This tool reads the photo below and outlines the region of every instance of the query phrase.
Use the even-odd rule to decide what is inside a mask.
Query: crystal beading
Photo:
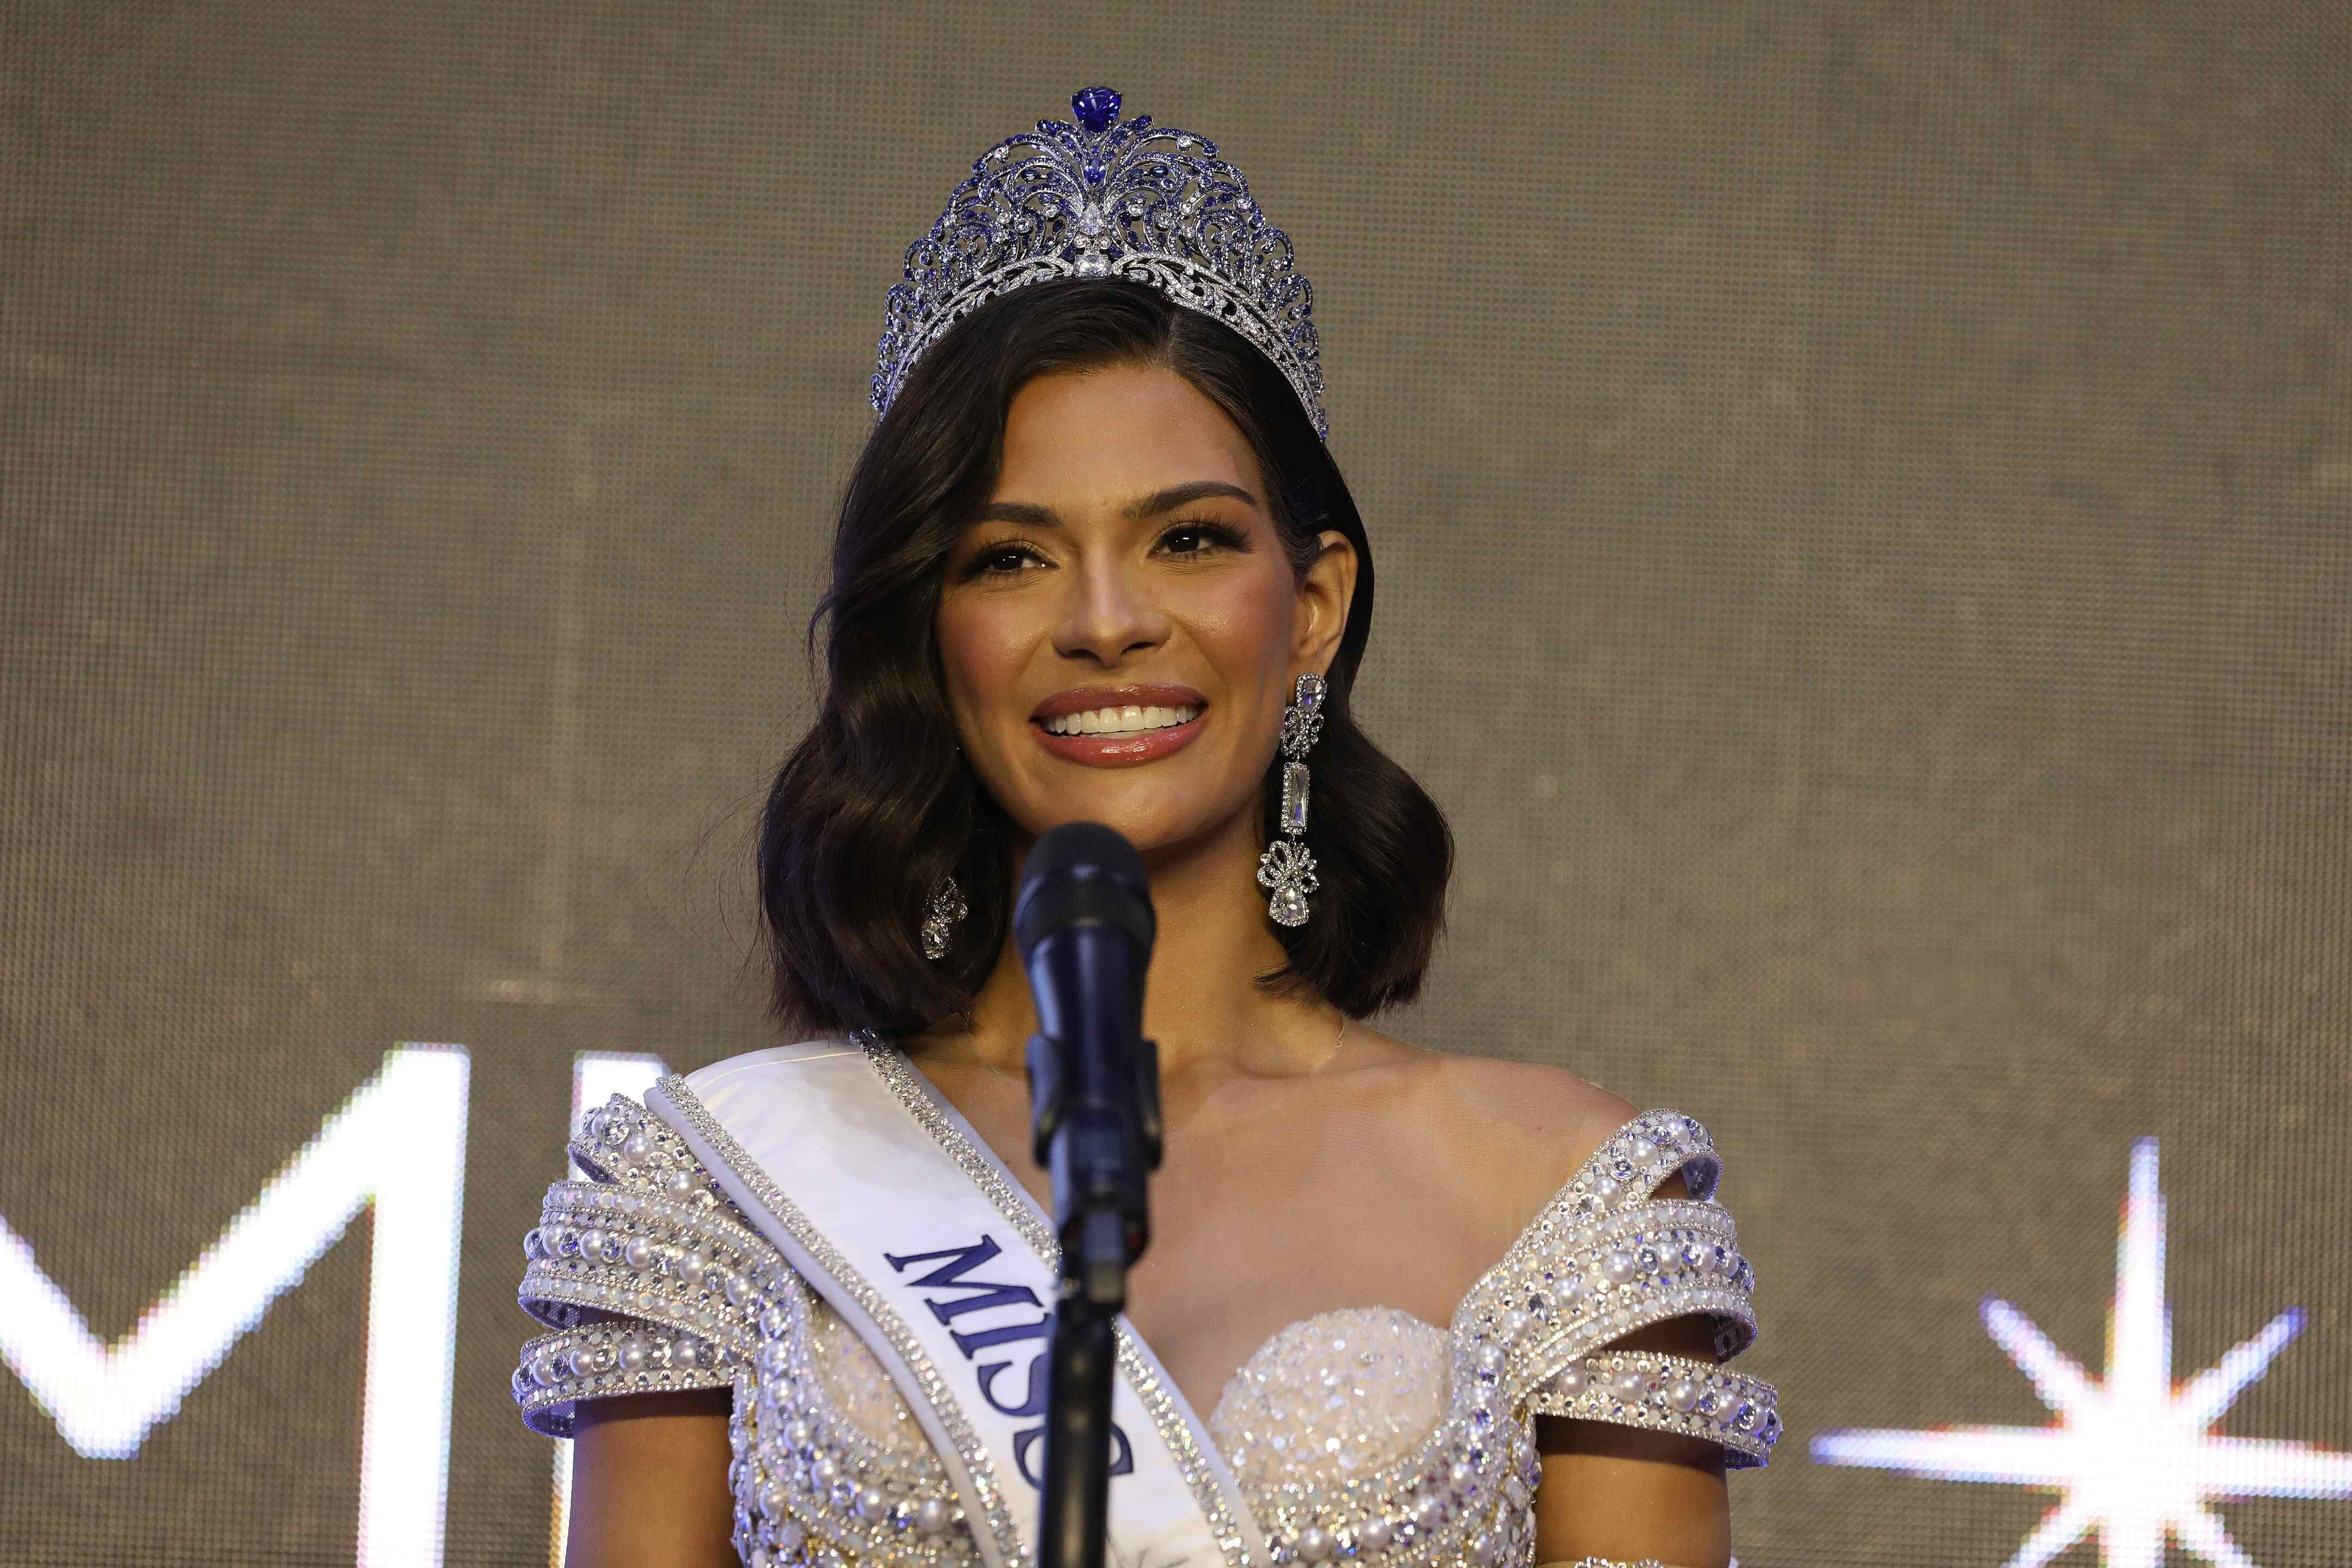
[[[1764,1466],[1780,1432],[1777,1391],[1769,1383],[1685,1358],[1653,1352],[1612,1352],[1588,1356],[1562,1369],[1532,1391],[1528,1405],[1537,1414],[1594,1420],[1702,1438],[1724,1447],[1727,1469]]]
[[[1257,883],[1270,891],[1268,914],[1276,923],[1293,928],[1305,924],[1312,913],[1306,898],[1319,888],[1317,862],[1303,841],[1308,820],[1309,772],[1303,759],[1321,732],[1328,684],[1320,674],[1307,673],[1297,678],[1292,701],[1286,708],[1278,743],[1285,761],[1277,824],[1281,836],[1263,850],[1256,874]]]
[[[1310,781],[1309,771],[1302,762],[1289,762],[1285,764],[1279,821],[1282,829],[1286,834],[1303,833],[1307,825]]]
[[[764,1564],[874,1562],[896,1568],[978,1568],[980,1560],[947,1474],[878,1363],[734,1209],[674,1133],[636,1103],[619,1096],[584,1119],[570,1152],[590,1178],[551,1185],[539,1225],[525,1237],[524,1310],[560,1331],[526,1342],[511,1385],[527,1426],[551,1436],[568,1436],[579,1400],[697,1388],[730,1388],[737,1550],[746,1563]]]
[[[889,1303],[852,1268],[827,1237],[814,1226],[702,1105],[682,1076],[663,1077],[657,1087],[748,1192],[782,1225],[890,1342],[891,1349],[914,1379],[955,1446],[985,1517],[969,1525],[989,1530],[1002,1563],[1013,1565],[1026,1561],[1007,1498],[988,1453],[973,1432],[942,1376]],[[843,1502],[837,1480],[823,1491],[836,1510]]]
[[[758,1397],[743,1430],[750,1473],[737,1489],[758,1503],[752,1544],[836,1552],[848,1562],[874,1560],[914,1568],[975,1568],[981,1560],[944,1468],[881,1364],[829,1307],[803,1286],[770,1326],[774,1331],[760,1353]]]
[[[1328,683],[1320,674],[1307,673],[1297,678],[1292,700],[1286,708],[1279,740],[1279,749],[1286,758],[1295,763],[1305,756],[1319,737],[1325,719],[1321,708],[1328,694]]]
[[[701,1352],[704,1342],[646,1322],[602,1323],[536,1336],[525,1342],[509,1384],[527,1426],[552,1438],[571,1436],[572,1407],[579,1400],[619,1394],[734,1386],[738,1369],[732,1352],[705,1361]],[[694,1346],[681,1357],[681,1346]]]
[[[1213,142],[1139,117],[1121,121],[1119,94],[1097,86],[1073,97],[1075,123],[1048,120],[1002,142],[978,160],[929,232],[906,253],[904,278],[888,293],[870,397],[877,415],[887,411],[914,365],[954,324],[982,305],[1026,286],[1066,279],[1119,279],[1141,283],[1235,330],[1267,356],[1289,381],[1319,437],[1328,435],[1311,286],[1297,269],[1288,236],[1267,224],[1240,172],[1219,158]]]
[[[969,915],[969,906],[953,877],[944,878],[928,902],[919,929],[920,945],[926,958],[934,962],[944,959],[951,949],[956,927]]]
[[[1205,1425],[1240,1484],[1276,1565],[1371,1563],[1385,1568],[1532,1568],[1537,1417],[1557,1415],[1700,1437],[1723,1446],[1727,1468],[1765,1463],[1781,1426],[1772,1385],[1697,1360],[1606,1347],[1645,1323],[1698,1312],[1715,1320],[1719,1354],[1736,1354],[1753,1340],[1752,1274],[1728,1215],[1712,1202],[1722,1169],[1704,1126],[1672,1111],[1646,1111],[1604,1142],[1464,1299],[1444,1331],[1388,1308],[1326,1312],[1279,1330],[1235,1373]],[[527,1425],[562,1436],[579,1400],[666,1390],[730,1388],[737,1552],[755,1568],[979,1568],[980,1552],[944,1468],[879,1362],[736,1210],[674,1132],[635,1103],[619,1097],[584,1120],[572,1150],[589,1179],[554,1184],[527,1244],[522,1303],[552,1330],[526,1342],[511,1384]],[[946,1117],[906,1058],[874,1036],[858,1036],[869,1062],[1042,1257],[1054,1257],[1051,1228],[994,1162]],[[1185,1417],[1140,1347],[1122,1331],[1120,1359],[1209,1513],[1230,1568],[1256,1568]],[[723,1159],[740,1157],[690,1095],[673,1079],[671,1099]],[[1651,1196],[1678,1173],[1690,1198]],[[738,1168],[762,1204],[782,1197]]]

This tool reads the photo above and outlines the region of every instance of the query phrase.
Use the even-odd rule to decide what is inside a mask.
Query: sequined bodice
[[[1446,1331],[1394,1309],[1358,1309],[1322,1313],[1290,1325],[1270,1337],[1230,1379],[1206,1421],[1211,1438],[1245,1493],[1253,1495],[1372,1473],[1401,1462],[1437,1427],[1445,1412],[1449,1366]]]
[[[1651,1111],[1620,1130],[1544,1210],[1441,1328],[1389,1308],[1326,1311],[1276,1331],[1234,1373],[1202,1426],[1261,1530],[1275,1564],[1376,1558],[1383,1568],[1525,1568],[1533,1562],[1534,1419],[1542,1413],[1679,1432],[1721,1442],[1730,1466],[1763,1463],[1780,1425],[1769,1386],[1711,1364],[1605,1347],[1643,1323],[1698,1312],[1716,1321],[1717,1354],[1734,1354],[1753,1338],[1749,1273],[1727,1214],[1710,1200],[1718,1166],[1703,1127],[1673,1112]],[[736,1212],[667,1127],[620,1097],[585,1120],[572,1150],[590,1179],[556,1184],[527,1243],[522,1305],[555,1330],[526,1344],[513,1392],[534,1429],[562,1436],[577,1400],[667,1388],[731,1386],[737,1546],[748,1564],[840,1568],[870,1558],[901,1568],[976,1568],[981,1559],[945,1468],[893,1381],[866,1345]],[[1675,1172],[1684,1173],[1690,1200],[1649,1197]]]

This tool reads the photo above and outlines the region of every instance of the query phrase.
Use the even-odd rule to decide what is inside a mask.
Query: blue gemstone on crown
[[[1076,125],[1049,120],[1003,142],[978,160],[928,235],[908,248],[903,280],[890,289],[871,388],[875,410],[886,413],[917,361],[960,321],[982,305],[1028,285],[1073,279],[1110,279],[1142,284],[1233,329],[1265,354],[1291,384],[1319,437],[1328,432],[1311,287],[1296,268],[1288,236],[1266,223],[1243,176],[1208,140],[1138,116],[1121,122],[1119,94],[1097,86],[1072,96]]]
[[[1073,111],[1079,124],[1090,134],[1101,135],[1118,120],[1121,102],[1120,95],[1114,89],[1105,87],[1091,87],[1075,94],[1071,101]]]

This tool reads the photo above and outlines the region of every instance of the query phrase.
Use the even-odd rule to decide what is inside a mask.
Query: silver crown
[[[1066,279],[1123,279],[1140,282],[1234,329],[1268,356],[1293,385],[1319,437],[1328,434],[1310,284],[1295,269],[1290,239],[1265,221],[1239,171],[1217,158],[1213,142],[1138,117],[1120,122],[1118,93],[1097,86],[1073,96],[1076,124],[1041,120],[1034,132],[1013,135],[980,158],[930,232],[907,251],[905,280],[890,289],[871,395],[877,415],[887,410],[913,365],[954,323],[982,304],[1028,285]]]

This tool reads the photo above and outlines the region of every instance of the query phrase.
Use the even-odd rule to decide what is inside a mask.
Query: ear
[[[1318,536],[1318,555],[1299,580],[1295,617],[1293,659],[1299,672],[1327,673],[1345,629],[1359,570],[1359,558],[1353,544],[1339,531],[1323,530]]]

